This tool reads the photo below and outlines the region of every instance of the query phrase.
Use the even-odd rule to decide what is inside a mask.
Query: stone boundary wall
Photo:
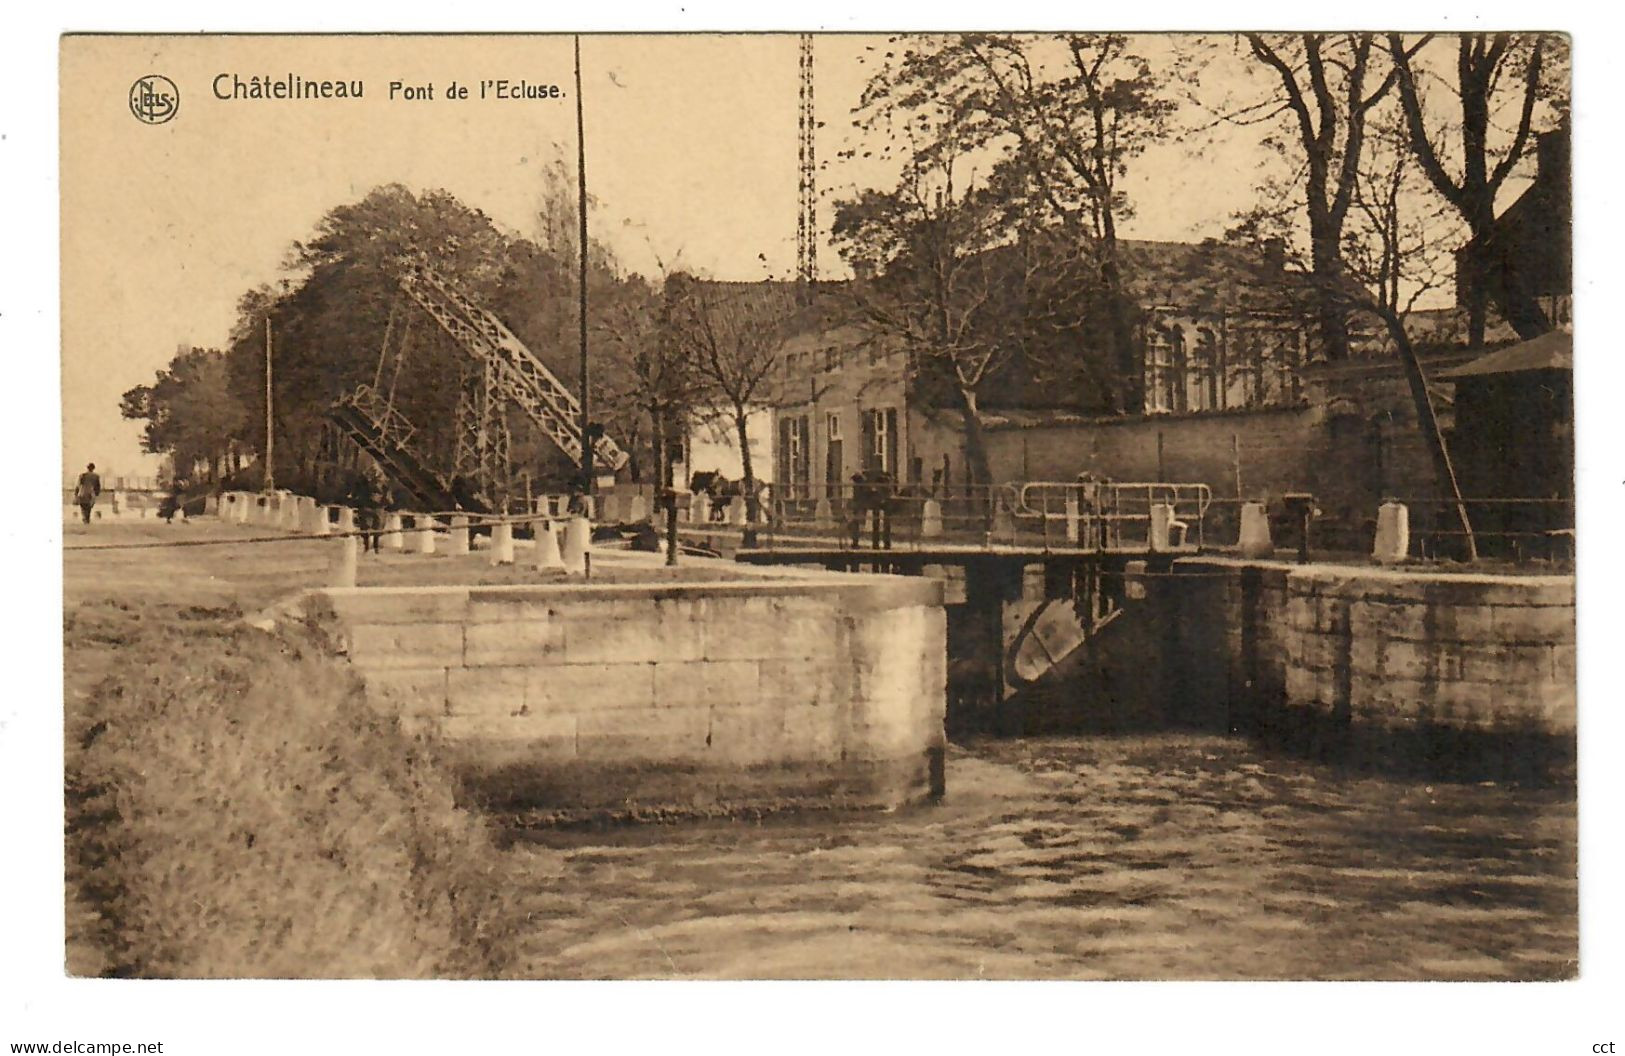
[[[941,793],[946,691],[946,627],[941,584],[930,580],[849,576],[717,584],[326,589],[305,595],[306,615],[336,619],[348,657],[365,680],[369,701],[410,728],[433,728],[454,751],[486,801],[547,811],[708,812],[803,806],[891,807]]]
[[[1224,629],[1206,648],[1185,651],[1185,692],[1223,685],[1234,723],[1290,735],[1296,730],[1356,742],[1377,751],[1408,734],[1495,741],[1516,752],[1519,744],[1571,752],[1577,724],[1575,584],[1574,577],[1439,573],[1415,569],[1312,565],[1197,557],[1176,562],[1175,572],[1190,574],[1188,587],[1177,577],[1166,581],[1179,596],[1167,595],[1170,617],[1187,630],[1203,619]]]

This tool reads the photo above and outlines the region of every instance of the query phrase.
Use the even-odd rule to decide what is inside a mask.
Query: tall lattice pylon
[[[809,297],[817,277],[817,243],[816,128],[814,90],[814,55],[812,34],[801,34],[799,45],[799,112],[798,131],[799,207],[797,225],[797,279],[804,300]]]

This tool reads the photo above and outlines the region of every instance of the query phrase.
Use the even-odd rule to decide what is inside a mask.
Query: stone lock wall
[[[887,807],[940,794],[946,688],[946,633],[941,584],[931,580],[845,576],[722,584],[329,589],[308,595],[307,608],[338,620],[351,661],[365,679],[369,701],[412,728],[435,728],[487,799],[545,809],[702,812],[801,805]]]
[[[1440,573],[1415,569],[1311,565],[1201,558],[1177,561],[1177,570],[1194,575],[1188,586],[1172,579],[1171,617],[1187,630],[1204,620],[1225,630],[1205,648],[1186,650],[1177,660],[1186,693],[1223,691],[1235,724],[1291,735],[1296,732],[1343,740],[1377,753],[1394,750],[1413,735],[1438,741],[1424,752],[1469,752],[1488,745],[1501,754],[1571,756],[1576,728],[1576,642],[1574,577]]]

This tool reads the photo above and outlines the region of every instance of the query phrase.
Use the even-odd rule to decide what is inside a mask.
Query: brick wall
[[[433,729],[458,754],[477,787],[490,799],[551,810],[698,811],[769,808],[815,801],[818,805],[889,806],[925,797],[939,786],[946,690],[946,634],[940,582],[845,576],[776,582],[708,584],[325,590],[308,595],[307,608],[337,619],[351,660],[365,680],[370,702],[415,729]]]

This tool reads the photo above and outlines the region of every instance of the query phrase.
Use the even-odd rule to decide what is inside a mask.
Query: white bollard
[[[1124,570],[1124,597],[1131,600],[1145,600],[1147,590],[1145,577],[1148,570],[1147,562],[1141,560],[1125,561]]]
[[[380,548],[398,552],[404,550],[404,541],[402,533],[402,519],[400,513],[392,511],[384,514],[384,525],[379,541]]]
[[[1379,507],[1373,557],[1379,562],[1385,564],[1401,563],[1408,558],[1409,541],[1408,520],[1408,507],[1402,503],[1386,502]]]
[[[470,544],[469,519],[467,515],[457,514],[450,518],[451,527],[448,540],[447,553],[454,556],[465,555],[470,552]]]
[[[493,566],[514,564],[514,550],[512,524],[506,521],[492,525],[490,560]]]
[[[312,534],[319,536],[326,536],[331,534],[332,528],[330,516],[330,507],[322,504],[316,504],[314,508]]]
[[[1151,503],[1149,510],[1149,526],[1148,549],[1153,552],[1164,552],[1171,549],[1171,529],[1173,522],[1173,507],[1164,503]]]
[[[730,501],[728,508],[728,523],[733,526],[740,527],[746,525],[746,503],[743,496],[734,496]]]
[[[627,500],[626,521],[635,523],[648,519],[649,515],[646,502],[642,493],[632,493]]]
[[[353,536],[346,536],[333,543],[334,551],[330,571],[330,586],[344,588],[356,586],[359,540]]]
[[[298,531],[300,527],[300,518],[302,510],[302,498],[290,492],[283,492],[279,499],[279,526],[283,529],[289,531]]]
[[[1014,542],[1016,530],[1016,524],[1013,512],[1003,501],[998,501],[993,515],[992,535],[995,541]]]
[[[920,535],[924,538],[933,538],[940,537],[943,533],[942,513],[940,502],[934,499],[926,499],[922,505]]]
[[[1069,490],[1066,494],[1064,501],[1065,535],[1066,541],[1071,544],[1078,544],[1081,538],[1080,523],[1080,503],[1078,493]]]
[[[561,570],[565,568],[560,549],[557,531],[549,520],[535,524],[536,548],[535,567],[540,571],[548,571]]]
[[[416,552],[421,555],[433,555],[436,551],[435,545],[436,523],[434,517],[424,514],[415,514],[413,518],[416,540]]]
[[[814,516],[815,523],[822,528],[833,525],[834,520],[832,507],[827,496],[821,496],[815,501]],[[940,533],[940,506],[938,510],[939,524],[939,535]],[[922,511],[922,521],[925,516]],[[922,534],[924,534],[924,529],[922,524]],[[927,500],[928,506],[931,500]]]
[[[336,529],[339,534],[346,534],[355,532],[355,512],[352,508],[340,505],[337,509],[338,513],[336,525]]]
[[[590,549],[591,525],[586,517],[577,516],[571,518],[566,524],[561,554],[563,566],[566,572],[572,574],[583,574],[586,569],[587,555]]]
[[[710,512],[710,497],[708,493],[702,491],[692,494],[690,506],[690,522],[702,524],[709,522]]]
[[[1262,502],[1244,502],[1240,509],[1240,524],[1238,542],[1238,551],[1243,557],[1260,558],[1273,556],[1274,550],[1266,507]]]

